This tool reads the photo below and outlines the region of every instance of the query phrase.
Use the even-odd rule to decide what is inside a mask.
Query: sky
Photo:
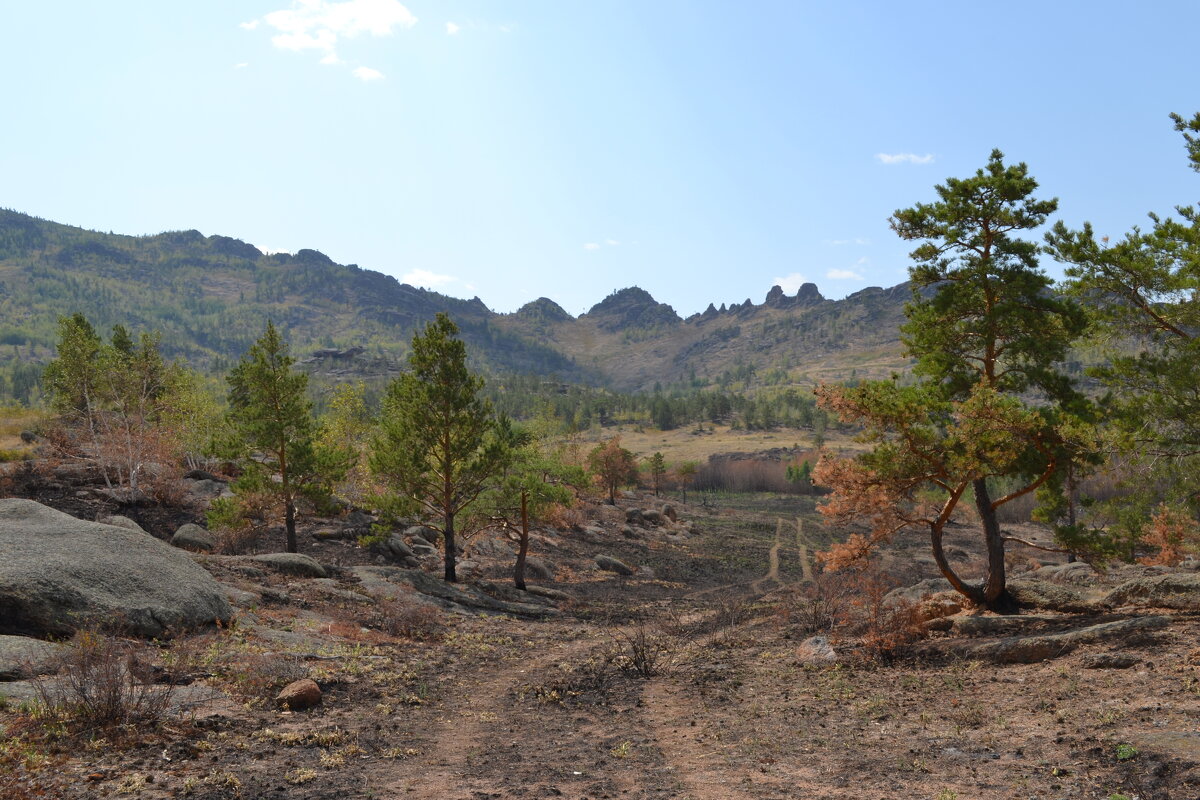
[[[1043,196],[1060,198],[1059,219],[1117,237],[1155,212],[1200,200],[1200,177],[1190,171],[1167,114],[1200,112],[1195,33],[1200,27],[1200,2],[853,2],[649,0],[204,0],[42,1],[4,4],[3,97],[0,114],[0,206],[91,229],[136,235],[188,229],[240,238],[268,251],[320,250],[335,259],[507,312],[543,295],[578,315],[617,289],[637,284],[684,315],[749,298],[760,304],[773,283],[792,293],[809,280],[830,298],[906,280],[909,249],[887,227],[892,211],[934,199],[935,184],[980,169],[994,147],[1029,165]]]

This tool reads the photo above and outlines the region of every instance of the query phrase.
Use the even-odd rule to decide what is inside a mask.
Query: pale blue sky
[[[187,228],[239,237],[267,250],[310,249],[458,296],[477,295],[499,312],[547,295],[577,314],[618,288],[637,284],[686,315],[714,302],[760,301],[774,282],[814,281],[830,297],[905,280],[908,248],[885,223],[893,209],[931,198],[933,184],[981,167],[993,146],[1026,163],[1071,225],[1088,218],[1114,237],[1144,220],[1147,211],[1196,201],[1198,186],[1166,114],[1200,111],[1196,32],[1200,27],[1200,2],[1046,2],[692,2],[681,0],[320,1],[252,0],[64,2],[3,4],[5,88],[0,129],[0,205],[69,224],[135,235]]]

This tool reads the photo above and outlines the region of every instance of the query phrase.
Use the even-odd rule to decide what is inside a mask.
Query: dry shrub
[[[863,658],[874,661],[889,661],[902,656],[910,645],[922,638],[925,634],[918,605],[905,601],[885,603],[884,598],[896,585],[889,575],[873,565],[864,568],[846,572],[844,576],[847,602],[834,625],[834,633],[841,638],[854,637]]]
[[[566,530],[583,524],[586,520],[583,511],[577,507],[554,503],[543,511],[541,516],[544,524],[558,530]]]
[[[631,626],[614,629],[610,634],[611,640],[608,650],[608,660],[622,672],[648,678],[669,673],[677,664],[682,648],[683,641],[679,627],[671,624],[658,624],[641,621]]]
[[[295,681],[308,677],[308,668],[299,657],[283,653],[251,653],[240,659],[237,663],[228,665],[223,674],[233,684],[239,694],[251,699],[271,697],[285,686]]]
[[[1186,556],[1200,552],[1200,529],[1195,521],[1186,513],[1162,504],[1144,527],[1142,533],[1142,544],[1157,548],[1157,552],[1150,556],[1139,559],[1141,564],[1152,565],[1177,566]]]
[[[842,620],[846,618],[852,597],[852,581],[846,572],[819,572],[813,581],[799,588],[778,608],[777,613],[782,623],[796,626],[802,635],[812,635],[831,631]]]
[[[69,648],[56,660],[57,676],[37,678],[34,684],[40,711],[48,721],[63,725],[72,733],[88,733],[126,728],[133,730],[157,726],[169,711],[173,687],[153,684],[149,667],[138,659],[135,647],[129,642],[94,631],[81,631],[71,640]]]
[[[259,540],[261,532],[260,528],[248,523],[244,524],[223,527],[214,531],[216,546],[216,552],[229,555],[239,555],[249,552],[255,548]]]
[[[410,598],[396,597],[380,600],[377,605],[379,627],[391,635],[419,641],[436,640],[446,633],[447,621],[444,612],[439,608],[431,604]]]

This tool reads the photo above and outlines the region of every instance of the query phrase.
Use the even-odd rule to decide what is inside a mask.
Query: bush
[[[138,659],[135,648],[131,643],[93,631],[80,631],[72,640],[69,648],[57,659],[57,677],[38,678],[34,683],[40,712],[48,724],[62,724],[69,730],[77,733],[112,730],[121,728],[140,729],[157,726],[167,713],[172,697],[172,687],[153,684],[150,680],[151,669]]]
[[[445,615],[440,608],[417,600],[401,598],[390,598],[378,601],[378,627],[392,635],[414,640],[431,640],[439,638],[445,633],[447,626]]]

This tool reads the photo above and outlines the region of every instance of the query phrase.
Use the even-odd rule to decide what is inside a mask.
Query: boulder
[[[305,678],[293,682],[284,687],[277,696],[276,702],[290,710],[304,710],[312,707],[320,703],[322,699],[322,691],[315,681]]]
[[[220,496],[225,491],[227,487],[225,483],[213,480],[204,479],[202,480],[194,480],[188,482],[187,493],[195,499],[207,499]]]
[[[635,508],[631,508],[626,510],[625,514],[627,523],[633,525],[640,525],[644,524],[643,509]]]
[[[498,537],[487,536],[475,540],[470,547],[471,555],[505,559],[510,559],[514,557],[515,551],[510,543]]]
[[[209,481],[222,483],[226,482],[224,479],[208,471],[200,469],[193,469],[184,473],[183,478],[191,480],[202,481]]]
[[[406,558],[411,558],[415,556],[414,552],[399,534],[392,534],[384,543],[383,548],[395,558],[402,560]]]
[[[188,523],[179,527],[169,542],[174,546],[190,551],[203,552],[212,552],[216,547],[216,540],[209,532],[200,526],[192,523]]]
[[[955,590],[944,577],[938,577],[921,581],[909,587],[900,587],[889,592],[884,598],[884,605],[890,607],[903,602],[914,604],[918,603],[927,596]]]
[[[64,645],[22,636],[0,635],[0,681],[9,681],[20,680],[53,671],[56,659],[68,648]]]
[[[84,625],[100,622],[118,623],[131,635],[159,637],[173,631],[228,621],[233,613],[221,587],[213,577],[186,554],[147,534],[75,518],[30,500],[0,499],[0,633],[46,636],[68,635]]]
[[[630,576],[634,574],[633,569],[621,561],[613,557],[605,555],[600,555],[595,558],[595,562],[600,569],[606,571],[615,573],[624,576]]]
[[[661,514],[672,522],[678,522],[678,515],[674,506],[670,504],[664,504]]]
[[[1137,617],[1099,624],[1075,630],[1052,634],[1010,637],[960,648],[958,654],[964,657],[990,661],[997,663],[1033,663],[1065,655],[1081,645],[1141,637],[1164,628],[1170,623],[1170,618],[1165,616]]]
[[[1190,573],[1174,573],[1133,579],[1121,584],[1109,592],[1104,599],[1104,603],[1114,608],[1129,605],[1156,608],[1167,608],[1183,610],[1200,610],[1200,574]]]
[[[643,518],[646,523],[655,526],[659,526],[664,525],[667,519],[662,512],[655,510],[648,510],[643,512]]]
[[[554,578],[555,574],[555,569],[554,565],[536,556],[527,556],[525,562],[525,571],[526,577],[538,580],[550,580]]]
[[[307,555],[295,553],[270,553],[246,557],[247,560],[263,565],[282,573],[299,577],[324,578],[328,577],[326,569],[319,562]]]
[[[102,524],[118,527],[131,531],[142,533],[147,533],[137,522],[127,517],[119,515],[113,515],[100,518],[96,521]]]
[[[415,538],[421,539],[431,544],[435,544],[439,542],[442,537],[440,532],[432,528],[426,526],[416,525],[405,529],[404,536],[410,539]]]
[[[1059,584],[1036,580],[1011,580],[1006,583],[1008,591],[1021,607],[1042,609],[1070,613],[1085,613],[1099,610],[1098,604],[1085,597],[1079,590]]]

